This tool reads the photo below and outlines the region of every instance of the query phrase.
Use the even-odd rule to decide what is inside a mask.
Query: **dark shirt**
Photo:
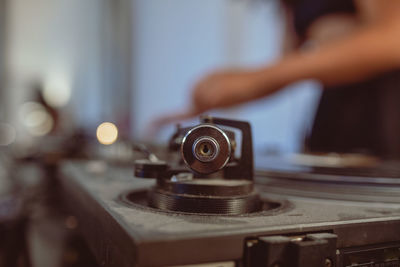
[[[311,133],[305,145],[309,151],[322,152],[355,153],[366,153],[389,158],[400,158],[400,71],[395,71],[363,82],[324,89],[316,115]]]
[[[375,77],[360,83],[356,83],[324,89],[317,111],[311,132],[306,141],[306,150],[312,152],[364,153],[376,155],[383,157],[394,158],[400,158],[400,70]],[[337,13],[355,13],[355,7],[352,0],[284,0],[292,9],[294,16],[294,26],[300,38],[305,38],[307,30],[313,22],[322,16]]]
[[[300,37],[304,37],[307,30],[314,21],[321,17],[325,15],[334,14],[353,14],[356,12],[354,4],[352,0],[284,0],[289,5],[293,12],[294,20],[294,26],[297,33]]]

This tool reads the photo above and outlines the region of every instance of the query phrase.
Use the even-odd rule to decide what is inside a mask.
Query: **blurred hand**
[[[232,106],[246,102],[273,93],[280,87],[272,82],[273,76],[267,68],[261,71],[220,71],[210,74],[199,81],[193,88],[191,99],[191,104],[187,111],[164,115],[153,121],[150,126],[148,132],[154,134],[160,130],[164,125],[191,118],[213,109],[223,108]]]
[[[192,104],[190,113],[196,115],[212,109],[228,107],[251,100],[257,97],[263,87],[267,86],[262,82],[260,72],[242,71],[220,71],[207,76],[201,80],[196,84],[192,93]]]

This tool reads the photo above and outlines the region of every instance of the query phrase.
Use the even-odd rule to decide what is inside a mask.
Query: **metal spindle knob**
[[[211,174],[223,168],[229,161],[231,157],[231,153],[232,149],[230,140],[224,131],[214,125],[208,124],[202,124],[189,130],[182,140],[181,151],[184,162],[194,171],[200,174]]]

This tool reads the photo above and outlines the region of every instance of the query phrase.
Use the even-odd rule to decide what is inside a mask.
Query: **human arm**
[[[310,79],[317,80],[326,85],[335,85],[361,81],[373,76],[393,69],[400,68],[400,15],[400,0],[363,0],[357,2],[363,20],[365,25],[349,36],[321,45],[318,49],[291,53],[272,65],[255,69],[242,71],[225,71],[213,73],[200,81],[195,87],[193,91],[191,114],[197,114],[215,108],[227,107],[253,100],[270,95],[288,85],[301,80]]]

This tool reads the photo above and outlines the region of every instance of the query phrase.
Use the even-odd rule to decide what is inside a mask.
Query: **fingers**
[[[186,111],[182,111],[161,116],[152,121],[146,128],[146,138],[153,139],[160,132],[162,128],[169,124],[176,123],[180,121],[189,119],[199,115],[211,109],[217,108],[221,105],[219,104],[221,97],[219,94],[224,90],[219,90],[224,87],[220,80],[224,77],[220,74],[213,74],[204,78],[195,85],[192,94],[191,109]]]
[[[153,122],[155,125],[164,126],[168,124],[175,123],[182,120],[189,119],[197,115],[197,112],[190,110],[191,111],[179,112],[169,114],[162,116],[154,120]]]
[[[198,112],[196,113],[201,113],[207,111],[211,109],[218,108],[218,104],[216,100],[220,98],[220,94],[222,91],[222,83],[215,79],[206,79],[197,85],[192,92],[192,108]]]
[[[183,111],[169,114],[162,116],[159,117],[155,119],[147,126],[145,131],[146,135],[146,139],[147,139],[151,140],[155,138],[160,131],[166,126],[170,124],[176,123],[180,121],[192,118],[200,114],[198,112],[194,110],[190,110],[188,111]]]

